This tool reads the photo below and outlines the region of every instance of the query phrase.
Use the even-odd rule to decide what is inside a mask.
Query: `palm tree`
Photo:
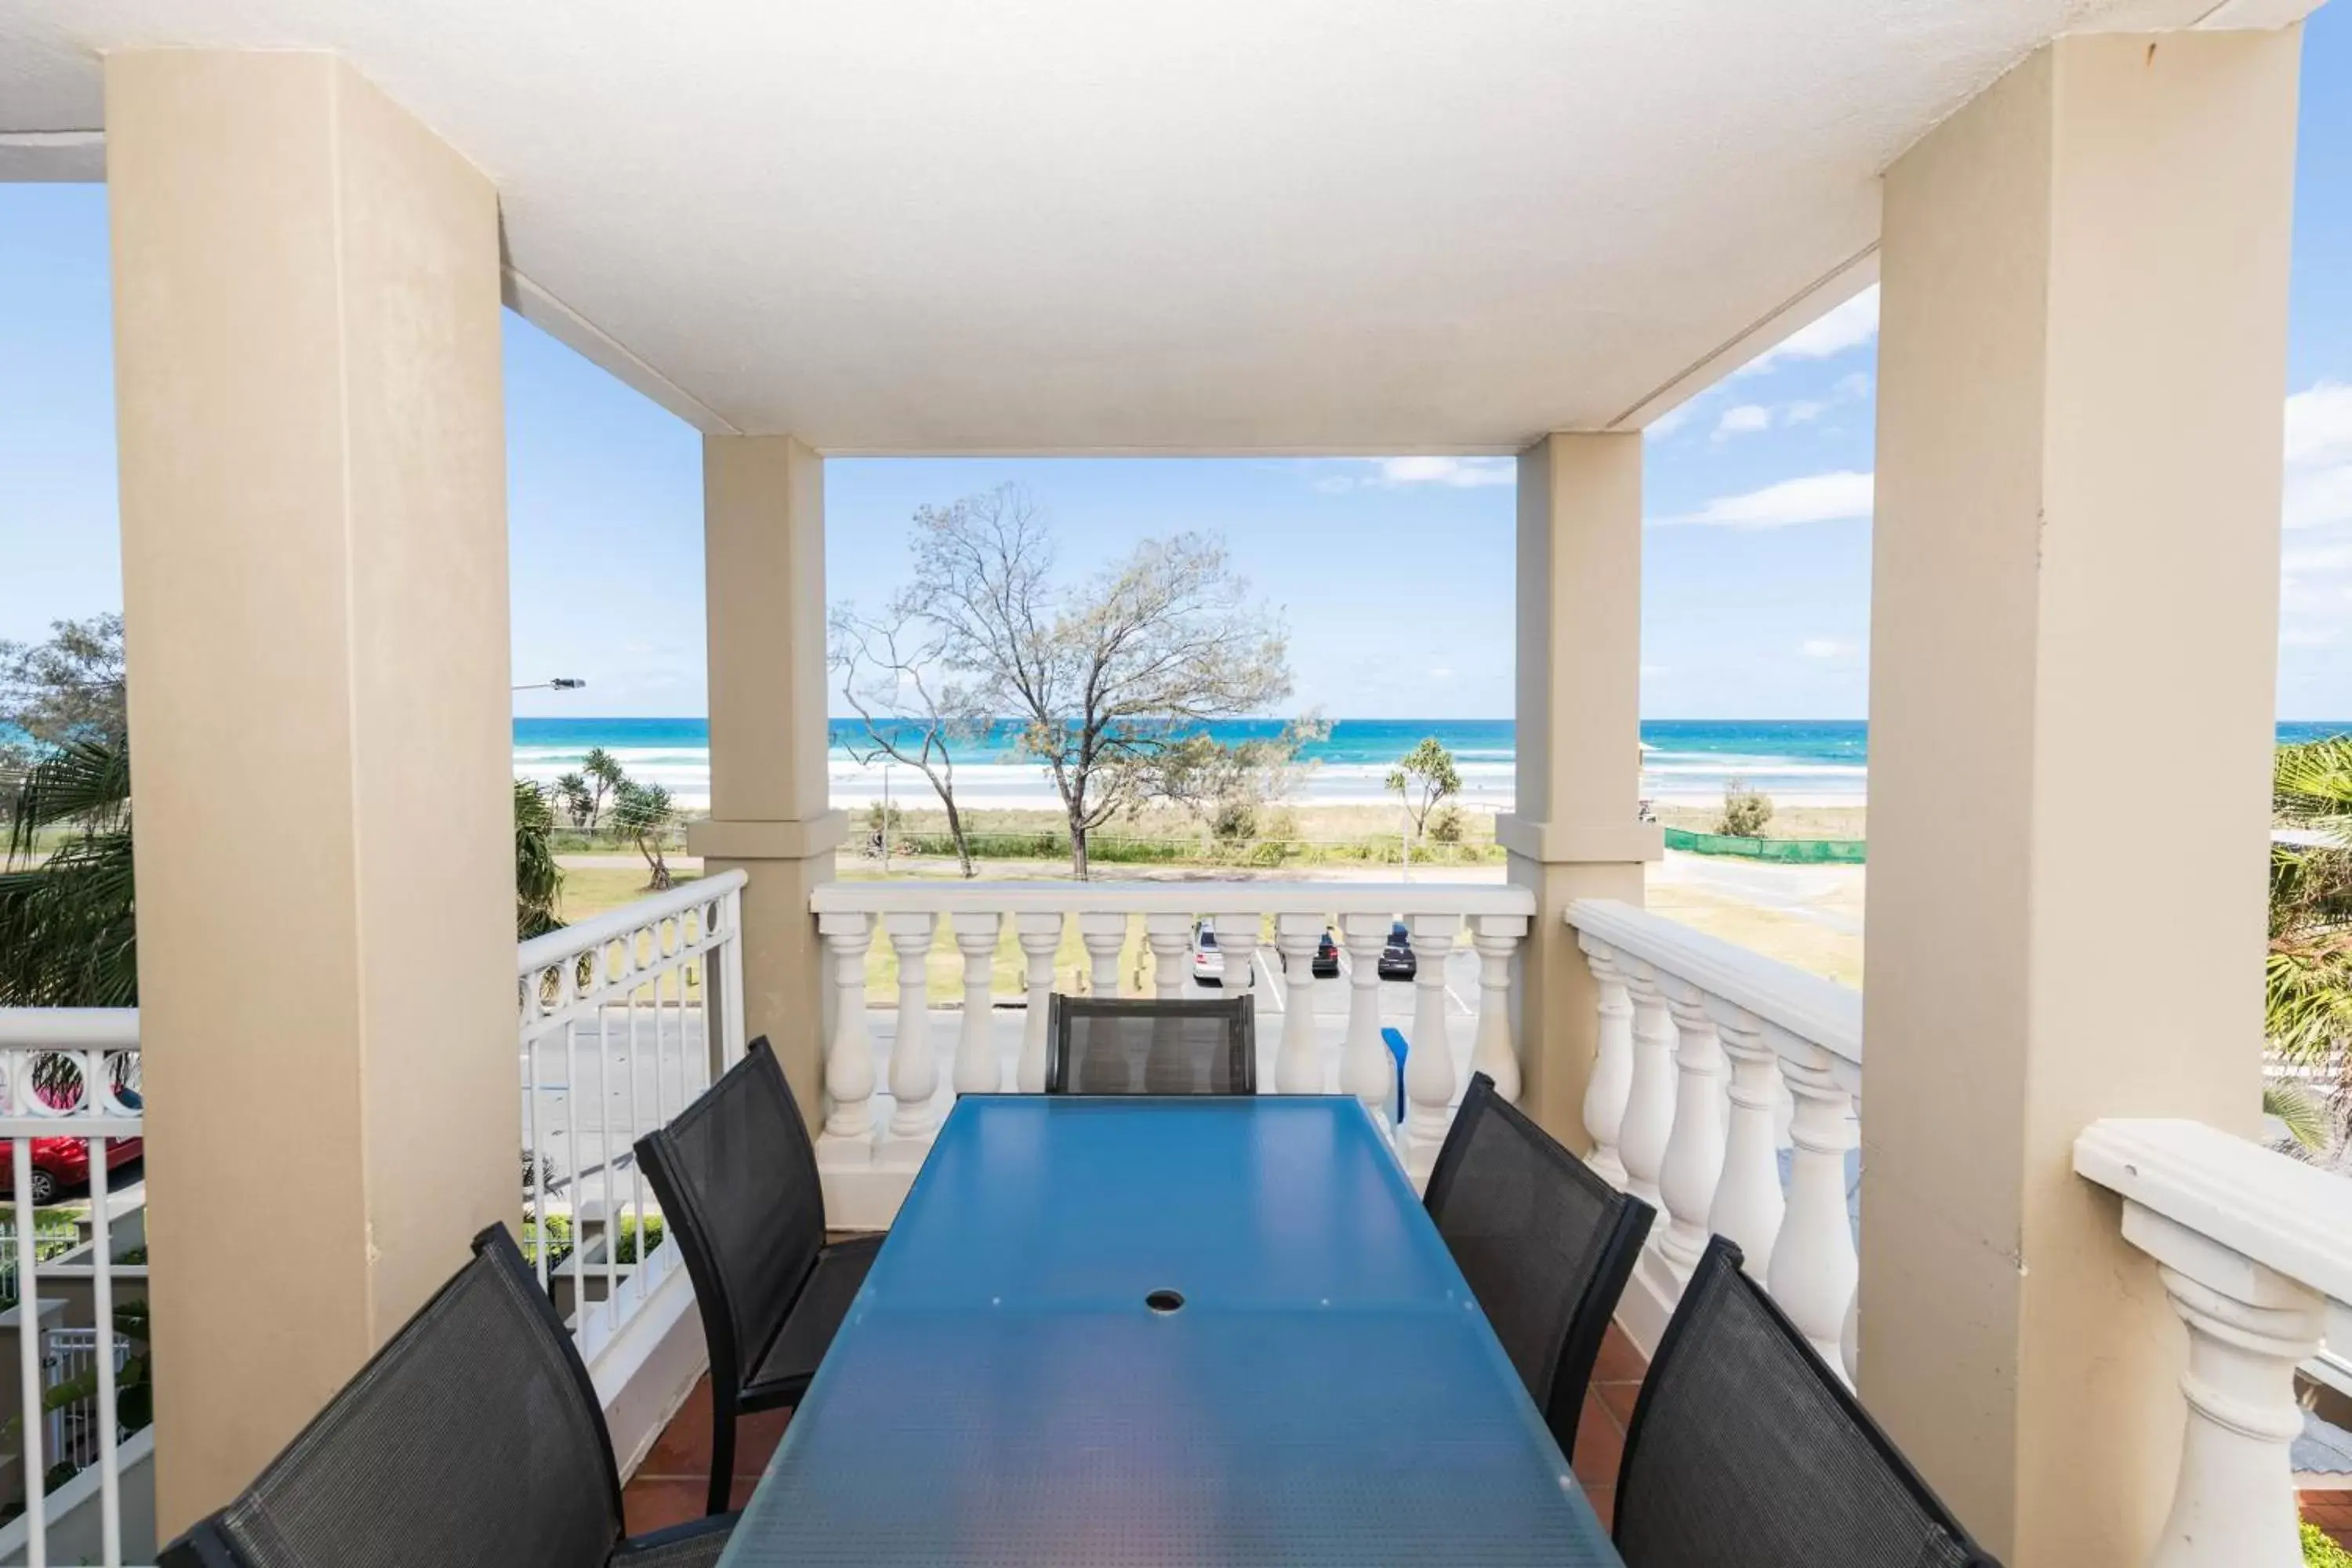
[[[134,1006],[138,1002],[128,745],[119,737],[79,733],[49,746],[13,779],[6,855],[0,861],[0,1005],[32,1006]],[[60,828],[45,860],[36,863],[40,841]]]
[[[616,797],[627,781],[623,768],[608,751],[600,746],[590,749],[583,758],[582,769],[592,787],[587,826],[593,828],[602,816],[604,801],[608,793]]]
[[[548,797],[532,783],[519,778],[514,781],[516,922],[518,941],[524,941],[559,928],[564,923],[555,915],[563,879],[551,844],[556,817]]]
[[[587,828],[593,822],[597,807],[596,799],[586,779],[581,772],[568,772],[560,776],[554,785],[555,799],[574,828]]]
[[[2333,1075],[2335,1108],[2294,1103],[2300,1091],[2285,1084],[2286,1102],[2272,1108],[2308,1147],[2325,1144],[2329,1122],[2339,1121],[2352,1100],[2352,734],[2279,748],[2274,767],[2273,803],[2276,824],[2295,833],[2295,841],[2273,843],[2270,868],[2269,945],[2265,975],[2265,1025],[2269,1046],[2284,1062]]]

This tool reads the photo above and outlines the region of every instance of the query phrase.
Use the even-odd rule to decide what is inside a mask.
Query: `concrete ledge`
[[[837,848],[850,837],[847,814],[836,810],[801,821],[730,821],[709,819],[688,824],[688,851],[705,858],[729,861],[806,860]]]
[[[1634,863],[1661,860],[1664,854],[1664,830],[1660,825],[1637,821],[1613,824],[1557,824],[1534,821],[1514,814],[1500,814],[1496,820],[1496,840],[1511,853],[1543,864]]]

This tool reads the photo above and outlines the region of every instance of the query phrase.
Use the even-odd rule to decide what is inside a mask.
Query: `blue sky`
[[[917,506],[1016,480],[1048,509],[1070,567],[1108,562],[1142,538],[1186,528],[1221,531],[1257,590],[1286,612],[1301,708],[1356,717],[1502,717],[1511,712],[1513,491],[1508,460],[1402,458],[1388,460],[837,460],[827,465],[831,596],[878,604],[905,574],[908,519]],[[1647,444],[1643,712],[1659,718],[1854,718],[1865,713],[1875,295],[1846,306],[1654,426]],[[522,713],[681,715],[704,711],[698,436],[511,315],[506,342],[516,679],[583,676],[586,693],[519,695]],[[119,607],[104,195],[100,187],[0,185],[0,637],[38,636],[51,619]],[[2309,25],[2305,63],[2288,385],[2288,500],[2279,716],[2296,720],[2352,718],[2352,5],[2324,7]]]

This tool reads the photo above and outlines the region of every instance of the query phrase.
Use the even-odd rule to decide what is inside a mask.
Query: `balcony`
[[[2261,1147],[2263,872],[2269,820],[2299,0],[1927,0],[1852,17],[1701,1],[1633,26],[1608,6],[1517,6],[1468,26],[1399,2],[1129,16],[1060,0],[1004,18],[935,4],[878,30],[841,6],[598,10],[551,47],[538,10],[256,0],[195,25],[170,5],[23,0],[0,38],[0,174],[108,180],[130,739],[138,762],[138,1017],[0,1019],[15,1171],[18,1464],[33,1483],[87,1433],[96,1458],[0,1537],[0,1559],[127,1561],[237,1493],[498,1222],[513,1226],[578,1340],[625,1468],[657,1479],[702,1364],[689,1284],[626,1151],[764,1036],[820,1133],[821,1180],[840,1224],[887,1226],[955,1096],[1035,1087],[1045,994],[1181,989],[1197,921],[1255,1004],[1266,1092],[1352,1095],[1423,1173],[1474,1068],[1659,1212],[1597,1400],[1612,1419],[1709,1236],[1722,1233],[1963,1520],[2012,1568],[2284,1568],[2291,1560],[2299,1386],[2345,1388],[2351,1189]],[[1515,780],[1503,885],[887,884],[843,880],[826,770],[826,464],[837,456],[1003,454],[1473,455],[1514,462]],[[1638,817],[1644,552],[1703,520],[1643,504],[1643,431],[1875,284],[1882,291],[1874,475],[1832,476],[1871,506],[1869,974],[1859,993],[1791,973],[1643,910],[1660,833]],[[712,780],[700,881],[525,945],[512,956],[510,592],[500,301],[688,423],[699,435]],[[86,1223],[53,1258],[28,1194],[27,1141],[56,1135],[98,1151]],[[126,1436],[121,1304],[152,1282],[153,1428]],[[1366,959],[1398,921],[1419,965],[1410,1001],[1365,982]],[[236,1247],[224,1211],[268,1164],[271,1235]],[[93,1373],[92,1410],[48,1420],[48,1355]],[[147,1145],[131,1208],[106,1185],[108,1139]],[[2160,790],[2116,783],[2150,735],[2176,736]],[[242,840],[255,773],[271,781],[273,854]],[[60,1063],[99,1092],[43,1098]],[[1327,927],[1349,973],[1311,973]]]

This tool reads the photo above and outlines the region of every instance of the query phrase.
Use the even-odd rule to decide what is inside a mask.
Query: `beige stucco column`
[[[106,67],[123,567],[135,803],[161,1528],[168,1533],[234,1493],[467,1257],[477,1228],[519,1218],[508,597],[497,192],[480,173],[336,58],[320,54],[163,51],[110,55]]]
[[[807,1119],[820,1122],[824,982],[809,892],[835,874],[835,850],[846,836],[846,817],[828,805],[823,458],[794,437],[706,437],[704,445],[708,648],[712,790],[710,817],[689,828],[689,846],[712,871],[740,867],[750,878],[742,900],[746,1037],[770,1037]]]
[[[2017,1568],[2138,1564],[2164,1516],[2183,1421],[2176,1379],[2184,1342],[2150,1263],[2121,1242],[2116,1201],[2069,1173],[2074,1138],[2098,1116],[2184,1116],[2250,1135],[2258,1128],[2267,815],[2276,642],[2287,264],[2299,32],[2068,37],[2027,59],[1898,160],[1885,178],[1873,632],[1860,1361],[1864,1399],[1992,1551]]]
[[[1597,991],[1563,913],[1570,900],[1591,897],[1642,902],[1645,863],[1662,856],[1660,829],[1637,820],[1640,781],[1639,698],[1643,444],[1639,433],[1551,434],[1520,453],[1517,466],[1516,811],[1497,818],[1497,839],[1508,849],[1508,879],[1536,891],[1538,908],[1512,991],[1523,1073],[1522,1103],[1552,1133],[1585,1150],[1581,1101],[1598,1040]]]

